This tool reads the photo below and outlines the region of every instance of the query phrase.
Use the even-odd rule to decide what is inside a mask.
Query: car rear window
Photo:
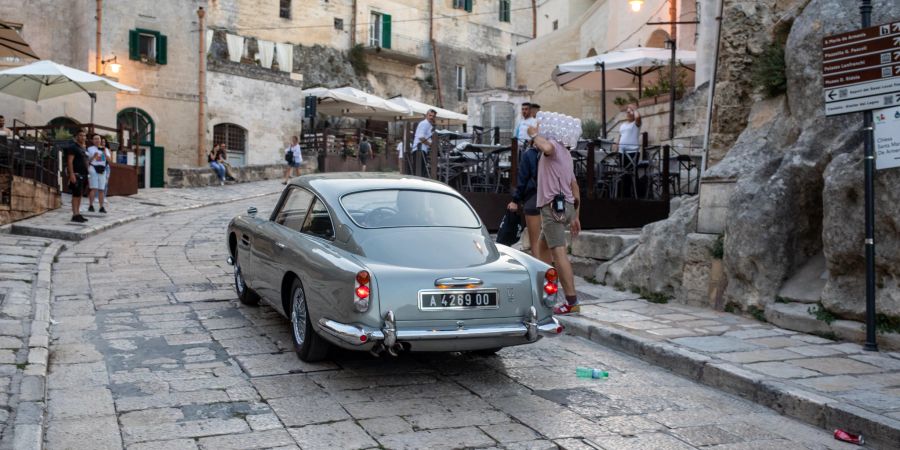
[[[419,227],[444,227],[477,228],[481,226],[478,217],[466,203],[457,197],[439,192],[415,190],[374,190],[347,194],[341,198],[341,204],[345,211],[359,227],[368,228]]]

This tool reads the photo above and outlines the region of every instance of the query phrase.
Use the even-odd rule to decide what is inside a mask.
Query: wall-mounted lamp
[[[644,0],[629,0],[628,4],[629,3],[633,12],[639,12],[644,2]]]
[[[108,65],[110,69],[113,74],[118,74],[121,69],[121,65],[117,63],[117,56],[111,56],[113,57],[101,61],[101,64],[105,67],[107,63],[112,63]],[[101,71],[102,74],[106,71]]]

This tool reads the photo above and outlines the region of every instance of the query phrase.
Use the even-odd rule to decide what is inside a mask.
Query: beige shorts
[[[545,240],[550,249],[567,245],[566,240],[566,232],[575,216],[575,208],[573,204],[566,202],[565,222],[559,222],[554,219],[551,203],[540,208],[540,212],[542,225],[540,239]]]

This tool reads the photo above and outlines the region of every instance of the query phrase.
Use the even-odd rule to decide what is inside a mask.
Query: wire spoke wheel
[[[294,338],[297,345],[303,345],[306,338],[307,320],[308,320],[305,296],[302,288],[298,286],[294,288],[292,295],[291,319]]]

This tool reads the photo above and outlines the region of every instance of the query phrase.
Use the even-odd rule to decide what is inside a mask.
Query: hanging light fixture
[[[633,12],[639,12],[644,2],[644,0],[629,0],[628,4],[629,3]]]

